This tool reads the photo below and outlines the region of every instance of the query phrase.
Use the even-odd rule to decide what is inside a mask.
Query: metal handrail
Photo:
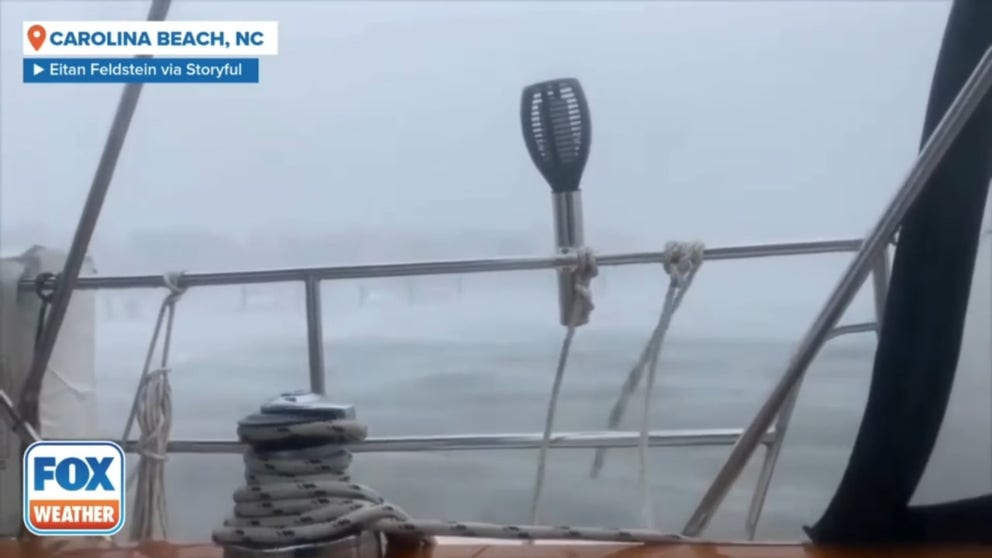
[[[311,392],[325,394],[325,369],[322,336],[322,310],[320,300],[320,281],[327,280],[392,277],[568,268],[577,264],[575,254],[560,254],[552,257],[520,257],[320,267],[287,268],[267,270],[197,273],[184,273],[177,281],[179,288],[302,281],[305,287],[309,381]],[[708,261],[850,252],[858,251],[863,241],[857,239],[814,241],[718,247],[705,249],[703,256]],[[166,283],[161,275],[138,275],[133,276],[76,277],[73,285],[73,289],[113,289],[162,287]],[[598,266],[613,266],[660,263],[665,260],[667,253],[655,251],[597,255]],[[21,289],[38,289],[35,281],[25,280],[20,283]]]
[[[779,412],[774,426],[770,431],[772,442],[763,442],[765,449],[765,456],[755,486],[745,523],[745,529],[749,540],[754,540],[757,528],[770,487],[772,478],[788,432],[789,426],[798,398],[801,384],[795,387]],[[881,318],[881,309],[884,305],[884,300],[888,285],[887,257],[885,257],[886,266],[878,265],[873,273],[876,314],[880,322],[857,323],[835,327],[828,335],[825,342],[847,335],[874,332],[878,331]]]
[[[844,325],[835,327],[827,336],[828,341],[841,336],[853,334],[873,332],[877,331],[878,327],[878,322],[866,322]]]
[[[541,448],[544,433],[498,433],[493,434],[439,435],[383,437],[373,437],[347,447],[354,453],[392,452],[409,452],[530,449]],[[626,431],[589,431],[585,432],[565,432],[553,433],[550,440],[550,447],[556,449],[637,448],[641,433]],[[692,430],[658,430],[649,432],[649,445],[655,447],[678,447],[724,445],[732,445],[742,433],[742,429],[696,429]],[[173,453],[207,454],[222,453],[243,453],[247,446],[233,440],[176,440],[168,442],[167,451]],[[138,450],[137,441],[131,440],[123,443],[125,451],[134,452]],[[763,443],[771,443],[774,439],[774,433],[770,432],[763,439]]]
[[[548,257],[517,257],[358,265],[286,268],[266,270],[195,273],[184,273],[177,282],[180,287],[239,285],[302,281],[314,281],[492,272],[500,272],[567,268],[576,264],[576,256],[565,254]],[[760,244],[707,248],[704,252],[704,260],[712,261],[854,252],[860,248],[863,240],[857,239]],[[73,288],[82,290],[103,289],[151,288],[164,287],[162,275],[133,275],[129,276],[95,276],[78,278]],[[665,252],[655,251],[597,255],[597,266],[615,266],[660,263],[665,259]],[[35,289],[35,282],[31,279],[24,279],[19,286],[23,289]]]
[[[548,257],[519,257],[340,266],[288,268],[250,271],[187,273],[180,277],[178,283],[182,288],[302,281],[305,285],[308,346],[311,390],[321,394],[324,390],[322,323],[319,283],[324,280],[413,276],[461,273],[499,272],[562,268],[574,265],[576,257],[567,254]],[[351,448],[356,452],[368,452],[531,449],[540,447],[542,433],[517,434],[393,437],[371,438]],[[794,242],[707,248],[703,256],[710,261],[852,252],[858,250],[862,242],[858,239]],[[657,431],[649,433],[649,446],[656,447],[730,445],[735,444],[743,430],[737,429]],[[551,448],[636,448],[639,433],[627,432],[568,432],[553,434]],[[163,277],[156,275],[80,277],[73,288],[82,290],[148,288],[163,287]],[[177,453],[239,453],[245,448],[236,440],[174,440],[169,443],[167,451]],[[657,251],[598,255],[597,263],[602,266],[614,266],[661,263],[666,253]],[[837,327],[832,336],[874,329],[875,323]],[[26,279],[19,284],[22,289],[36,289],[34,280]],[[775,431],[769,431],[761,442],[770,445],[776,438]],[[125,441],[125,448],[132,451],[135,441]]]

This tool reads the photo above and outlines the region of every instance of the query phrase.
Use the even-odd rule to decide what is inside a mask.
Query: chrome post
[[[554,218],[556,247],[559,254],[566,255],[571,253],[575,249],[584,246],[581,195],[581,191],[576,191],[557,192],[552,195]],[[570,325],[571,315],[576,294],[574,273],[568,269],[558,269],[557,274],[559,301],[560,323],[566,326]],[[574,325],[585,325],[581,323]]]
[[[310,391],[315,394],[326,395],[322,323],[321,284],[319,279],[315,277],[309,277],[304,280],[305,292],[309,375],[310,383]]]
[[[801,387],[801,380],[792,393],[779,414],[774,428],[771,432],[771,441],[765,442],[766,452],[762,466],[752,498],[746,522],[746,530],[749,540],[754,540],[757,527],[770,486],[770,483],[776,467]],[[870,322],[838,326],[832,329],[827,341],[843,336],[852,334],[878,331],[878,324]]]
[[[43,327],[28,374],[21,390],[19,405],[23,419],[38,427],[38,406],[42,383],[64,319],[105,199],[139,99],[143,83],[136,82],[125,84],[115,115],[63,268],[55,285],[47,319]],[[146,21],[164,21],[172,0],[153,0]]]
[[[907,211],[917,198],[961,131],[992,87],[992,49],[989,48],[924,145],[905,180],[864,242],[799,345],[785,372],[744,433],[732,449],[728,458],[683,529],[685,536],[696,536],[704,529],[760,443],[761,439],[773,422],[843,313],[896,232]]]
[[[889,265],[888,250],[886,245],[886,247],[874,266],[872,273],[873,297],[878,330],[880,333],[883,320],[888,288],[890,270]]]
[[[801,380],[789,397],[778,416],[773,432],[775,436],[774,440],[766,446],[766,452],[750,506],[746,522],[746,532],[749,540],[754,540],[757,527],[770,486],[771,481],[797,400],[801,385]],[[876,333],[880,332],[887,293],[889,270],[887,248],[875,265],[872,272],[875,311],[877,323],[871,324],[859,324],[834,328],[828,340],[850,333],[861,333],[869,325]]]
[[[754,540],[756,532],[777,463],[797,400],[801,385],[801,381],[790,394],[783,408],[779,414],[773,432],[773,440],[766,447],[765,456],[754,491],[746,520],[746,532],[749,540]]]

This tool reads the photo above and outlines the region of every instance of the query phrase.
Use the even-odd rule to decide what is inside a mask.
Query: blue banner
[[[238,83],[259,83],[259,60],[255,58],[36,58],[28,57],[23,59],[23,83],[30,83]]]

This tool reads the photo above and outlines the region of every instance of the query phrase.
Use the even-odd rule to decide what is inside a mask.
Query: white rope
[[[178,284],[182,272],[171,272],[164,275],[164,284],[170,291],[161,304],[142,371],[122,437],[123,442],[127,443],[133,423],[137,420],[140,432],[137,448],[139,462],[129,475],[128,484],[134,496],[129,510],[130,536],[132,540],[160,540],[167,537],[168,521],[164,482],[164,470],[171,424],[171,391],[168,362],[174,319],[176,303],[186,290]],[[151,368],[163,324],[165,328],[159,367]]]
[[[630,371],[622,387],[621,392],[609,416],[608,428],[617,429],[630,400],[646,371],[647,383],[644,394],[644,407],[638,446],[640,488],[643,520],[649,528],[655,524],[653,505],[649,488],[647,459],[652,396],[660,353],[671,322],[703,261],[704,246],[700,243],[669,242],[665,248],[663,266],[670,279],[659,319],[648,341],[637,362]],[[595,455],[591,474],[595,479],[604,464],[606,448],[598,448]]]
[[[592,279],[597,275],[598,270],[593,252],[587,248],[581,248],[576,251],[577,262],[574,268],[569,271],[573,274],[575,292],[572,306],[569,313],[569,321],[560,352],[547,409],[542,441],[539,452],[536,478],[529,515],[530,523],[535,524],[540,521],[540,503],[542,495],[548,453],[556,409],[564,374],[573,339],[579,324],[586,323],[594,307],[589,286]]]

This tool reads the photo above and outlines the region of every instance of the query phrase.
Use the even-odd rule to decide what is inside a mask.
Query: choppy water
[[[532,293],[474,293],[411,304],[402,300],[375,300],[364,307],[325,289],[325,346],[330,394],[356,405],[360,418],[368,422],[372,435],[537,432],[541,427],[562,330],[555,322],[554,298]],[[235,421],[278,392],[307,386],[304,322],[298,306],[285,301],[272,304],[281,308],[237,310],[210,308],[205,295],[194,292],[179,310],[174,353],[174,438],[233,438]],[[759,535],[764,538],[801,539],[801,526],[815,521],[826,505],[843,470],[865,402],[875,335],[863,334],[835,340],[820,354],[806,382],[765,510]],[[802,331],[800,326],[792,336],[761,336],[760,328],[734,336],[679,333],[678,321],[663,355],[651,425],[666,429],[743,427],[781,372]],[[416,516],[499,522],[525,522],[534,476],[537,451],[359,454],[353,465],[354,476]],[[657,308],[619,292],[600,297],[593,324],[580,330],[564,386],[557,421],[557,430],[601,430],[624,376],[641,349]],[[621,526],[639,526],[636,450],[612,450],[600,479],[588,479],[592,450],[552,451],[545,497],[545,517],[552,523]],[[952,409],[953,435],[941,439],[944,463],[922,494],[964,496],[990,483],[990,448],[988,426],[989,379],[979,371],[959,382],[955,397],[967,399]],[[239,456],[170,456],[167,481],[174,537],[200,540],[230,512],[230,494],[242,480]],[[99,329],[98,367],[101,383],[101,422],[109,435],[118,435],[130,402],[153,319],[148,313],[139,320],[103,320]],[[654,449],[651,453],[651,487],[660,529],[679,529],[728,453],[728,447]],[[760,460],[755,459],[721,509],[709,534],[739,538]],[[641,413],[637,397],[623,427],[636,431]]]

